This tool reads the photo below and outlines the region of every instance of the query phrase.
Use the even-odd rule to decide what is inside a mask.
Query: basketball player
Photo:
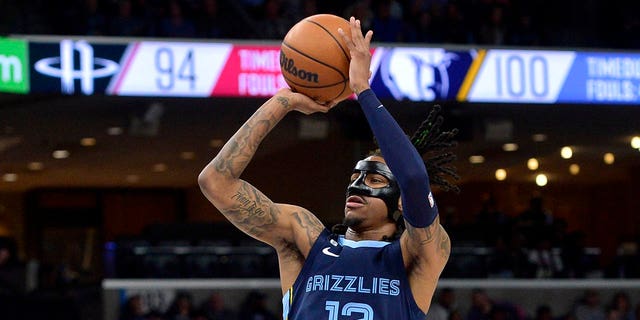
[[[249,235],[274,247],[278,255],[283,297],[283,319],[396,319],[424,319],[441,273],[449,257],[451,240],[438,221],[438,211],[431,192],[427,168],[436,168],[435,173],[455,176],[454,172],[436,165],[426,165],[419,151],[432,146],[452,145],[445,142],[456,132],[438,132],[442,117],[431,116],[411,142],[369,87],[371,30],[363,36],[359,20],[350,20],[351,38],[341,29],[351,55],[349,76],[351,89],[356,94],[382,152],[368,157],[356,164],[347,189],[343,227],[343,236],[328,230],[313,213],[299,206],[276,203],[240,177],[262,140],[288,112],[295,110],[306,114],[329,111],[334,104],[322,105],[303,95],[283,89],[260,107],[232,137],[199,175],[199,185],[209,201],[237,227]],[[440,158],[439,164],[453,160],[450,154]],[[440,182],[447,181],[440,175],[435,175]]]

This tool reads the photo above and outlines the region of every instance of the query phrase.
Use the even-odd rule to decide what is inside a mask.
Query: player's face
[[[358,226],[364,223],[374,225],[378,222],[385,223],[389,222],[389,213],[396,210],[400,193],[398,185],[382,157],[376,156],[371,156],[357,164],[351,177],[349,186],[347,190],[347,195],[345,207],[345,224],[348,226]]]

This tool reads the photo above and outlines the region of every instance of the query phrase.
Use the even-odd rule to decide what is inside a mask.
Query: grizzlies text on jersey
[[[293,286],[283,297],[283,319],[288,320],[310,319],[319,320],[354,320],[358,319],[369,320],[400,320],[425,319],[425,315],[416,304],[410,289],[403,262],[399,241],[390,242],[378,241],[350,241],[341,236],[335,239],[326,228],[320,235],[313,246],[301,271]]]

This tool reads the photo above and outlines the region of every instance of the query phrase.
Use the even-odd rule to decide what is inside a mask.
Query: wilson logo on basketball
[[[307,71],[303,69],[298,69],[295,64],[294,60],[289,58],[283,53],[281,51],[280,58],[280,65],[282,70],[290,74],[299,79],[310,82],[317,83],[319,82],[319,77],[317,73]]]

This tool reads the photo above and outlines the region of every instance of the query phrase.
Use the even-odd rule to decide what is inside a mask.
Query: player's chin
[[[353,214],[346,214],[344,219],[343,220],[343,225],[352,228],[358,227],[360,225],[365,221],[364,217],[351,213]]]

